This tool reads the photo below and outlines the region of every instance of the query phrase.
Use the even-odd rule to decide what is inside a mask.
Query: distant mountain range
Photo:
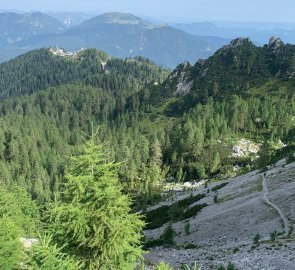
[[[178,64],[184,61],[196,62],[200,58],[206,58],[214,53],[218,48],[227,43],[226,39],[211,37],[197,37],[166,25],[155,25],[130,14],[118,13],[108,13],[88,19],[77,25],[69,28],[71,25],[71,16],[67,22],[66,16],[58,17],[61,21],[48,15],[37,12],[24,14],[6,13],[1,14],[0,19],[0,27],[2,34],[0,37],[0,47],[2,60],[15,56],[21,50],[28,50],[43,47],[62,47],[68,50],[77,50],[82,47],[87,48],[99,48],[114,56],[123,58],[127,57],[142,56],[149,58],[159,65],[170,67],[174,67]]]
[[[5,12],[0,14],[0,63],[30,50],[45,47],[61,47],[70,51],[75,51],[84,48],[96,48],[104,51],[113,56],[122,58],[140,56],[148,58],[160,65],[174,69],[178,64],[187,61],[193,64],[199,59],[207,58],[232,39],[239,37],[249,37],[257,45],[264,45],[271,35],[281,37],[286,43],[295,43],[295,24],[289,23],[259,23],[251,22],[247,23],[227,22],[200,22],[188,24],[156,24],[142,19],[131,14],[114,12],[92,17],[91,14],[83,13],[61,12],[44,14],[40,12],[24,13]]]
[[[0,14],[0,62],[3,62],[19,55],[26,52],[32,48],[31,45],[41,41],[50,36],[61,33],[65,31],[65,27],[63,23],[56,19],[52,17],[45,14],[39,12],[20,14],[12,12],[6,12]]]
[[[190,34],[195,35],[204,35],[215,36],[227,39],[233,39],[239,37],[247,37],[251,38],[254,42],[258,44],[262,44],[266,43],[270,36],[277,36],[282,38],[286,42],[294,44],[295,42],[295,23],[271,23],[264,22],[258,23],[252,22],[247,23],[229,22],[195,22],[197,23],[183,24],[171,24],[171,26],[184,31]]]
[[[64,25],[59,21],[48,15],[38,12],[22,14],[11,13],[4,13],[0,14],[0,47],[16,46],[20,46],[26,43],[30,38],[38,36],[40,39],[49,36],[47,35],[57,34],[63,32],[65,29]]]

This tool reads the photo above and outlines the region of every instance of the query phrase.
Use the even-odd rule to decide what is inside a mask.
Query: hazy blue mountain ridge
[[[97,48],[105,51],[109,54],[114,56],[123,58],[127,57],[142,56],[149,58],[160,65],[174,68],[180,63],[184,61],[189,61],[194,63],[200,58],[206,58],[227,42],[225,39],[212,37],[201,37],[193,36],[182,31],[165,25],[156,25],[141,19],[131,14],[119,13],[108,13],[94,17],[84,21],[80,24],[66,29],[65,24],[47,15],[43,17],[44,23],[34,20],[28,24],[33,31],[22,34],[27,38],[18,38],[17,34],[13,44],[6,42],[5,46],[30,49],[34,49],[44,47],[62,47],[68,50],[78,50],[81,48]],[[3,19],[2,25],[14,32],[23,32],[21,27],[17,24]],[[34,31],[34,25],[40,25],[41,31]],[[31,13],[37,16],[42,17],[42,13]],[[52,28],[48,27],[45,22],[52,23]],[[15,14],[12,16],[23,17],[28,15],[21,15]],[[13,39],[8,36],[5,41]],[[47,31],[45,27],[49,28]]]

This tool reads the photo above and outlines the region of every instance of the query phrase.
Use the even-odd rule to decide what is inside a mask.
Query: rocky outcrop
[[[273,36],[269,39],[268,47],[267,45],[268,49],[275,51],[276,51],[280,48],[284,46],[285,46],[285,45],[280,38]]]
[[[183,95],[188,93],[192,89],[194,82],[190,75],[191,65],[189,62],[185,62],[179,65],[178,65],[176,69],[172,72],[168,79],[168,80],[173,81],[173,85],[175,85],[175,88],[173,92],[174,95]]]
[[[232,156],[235,157],[246,157],[252,155],[257,155],[258,152],[260,148],[261,144],[258,144],[252,141],[244,139],[241,139],[233,146],[232,151]]]
[[[246,44],[252,44],[251,40],[249,39],[251,38],[239,38],[232,40],[229,45],[226,46],[229,48],[234,48],[245,45]]]
[[[228,45],[223,46],[220,50],[220,52],[224,52],[230,49],[231,49],[247,45],[251,45],[253,46],[255,45],[251,42],[250,38],[240,38],[242,37],[235,39],[231,41]]]
[[[34,244],[38,244],[39,242],[39,240],[34,238],[30,239],[22,237],[21,236],[20,240],[22,244],[25,249],[30,249]]]

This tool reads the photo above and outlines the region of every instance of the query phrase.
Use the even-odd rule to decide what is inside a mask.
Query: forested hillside
[[[101,127],[100,131],[102,139],[110,142],[109,147],[113,149],[113,155],[120,152],[115,151],[116,145],[116,140],[120,140],[119,136],[126,136],[116,130],[116,125],[124,127],[124,120],[119,120],[125,107],[125,99],[139,90],[142,86],[151,81],[159,83],[168,75],[167,71],[159,68],[147,60],[141,58],[121,60],[110,58],[105,54],[94,50],[83,51],[73,59],[54,55],[48,50],[43,49],[31,52],[1,66],[2,81],[1,86],[1,98],[11,96],[1,101],[1,124],[3,177],[7,183],[17,182],[27,187],[34,197],[43,202],[49,199],[53,191],[58,189],[59,183],[63,176],[63,167],[66,156],[75,151],[75,146],[82,143],[82,130],[88,134],[91,123]],[[111,137],[111,133],[117,133],[116,138]]]
[[[39,49],[18,57],[11,61],[0,65],[0,71],[1,79],[0,86],[1,98],[10,97],[33,93],[40,90],[69,83],[79,83],[105,89],[119,96],[121,95],[125,96],[138,91],[142,85],[150,81],[162,81],[165,77],[168,71],[161,69],[148,60],[140,57],[132,59],[121,60],[109,57],[106,53],[94,49],[84,50],[72,56],[60,56],[55,54],[55,50],[43,49]]]
[[[233,40],[230,44],[223,47],[207,60],[199,60],[193,67],[188,63],[181,64],[175,69],[164,84],[160,93],[156,90],[154,94],[151,94],[153,102],[162,102],[164,97],[183,97],[191,100],[193,106],[199,102],[206,103],[209,97],[220,100],[226,97],[232,96],[234,94],[244,97],[249,97],[253,88],[262,86],[271,82],[275,85],[280,85],[281,89],[285,87],[288,80],[292,82],[295,68],[294,64],[295,46],[288,44],[285,45],[279,38],[271,37],[269,44],[259,47],[255,46],[250,40],[241,38]],[[271,91],[275,86],[271,87],[269,84],[266,90]],[[150,94],[153,89],[145,89],[146,93]],[[266,91],[258,91],[257,94],[264,95]],[[275,81],[279,79],[286,82],[281,84],[282,81],[275,83]],[[277,94],[282,93],[279,91],[273,91]],[[289,82],[288,86],[293,86]]]
[[[82,142],[82,131],[89,133],[92,123],[96,126],[100,126],[99,137],[111,154],[110,159],[121,163],[120,178],[127,191],[134,196],[145,194],[138,202],[145,203],[155,195],[161,184],[171,180],[175,181],[194,180],[210,177],[221,177],[231,174],[234,165],[238,165],[245,170],[251,169],[255,164],[252,157],[232,157],[232,146],[242,137],[261,143],[266,140],[262,148],[269,152],[278,145],[280,141],[293,135],[295,106],[293,92],[294,85],[292,60],[294,56],[294,46],[276,42],[281,45],[274,50],[274,43],[262,48],[256,47],[248,40],[236,41],[223,48],[206,61],[199,61],[195,66],[183,65],[179,67],[168,76],[168,72],[141,58],[121,60],[109,57],[104,53],[94,50],[85,50],[72,57],[58,56],[46,49],[34,51],[0,66],[1,76],[0,88],[2,100],[0,104],[1,126],[1,172],[8,186],[15,182],[22,185],[41,203],[48,201],[58,189],[63,177],[63,170],[67,156],[73,153]]]

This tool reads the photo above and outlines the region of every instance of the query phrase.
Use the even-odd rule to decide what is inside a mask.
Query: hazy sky
[[[133,13],[142,16],[156,18],[160,20],[189,21],[219,20],[242,21],[262,21],[285,22],[295,22],[295,0],[0,0],[0,9],[15,9],[27,11],[33,10],[46,11],[92,11],[99,13],[110,11],[117,11]]]

